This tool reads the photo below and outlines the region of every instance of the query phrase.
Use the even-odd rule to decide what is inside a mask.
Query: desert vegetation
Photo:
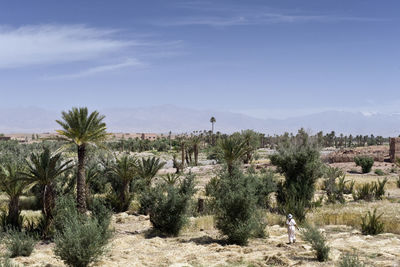
[[[387,139],[373,136],[337,136],[333,133],[312,135],[301,129],[295,134],[286,133],[280,136],[268,136],[249,130],[228,135],[213,131],[216,118],[210,118],[211,131],[197,131],[172,137],[171,133],[154,140],[116,138],[107,131],[103,115],[84,108],[73,108],[60,115],[58,136],[42,139],[34,134],[31,142],[21,144],[12,140],[0,141],[1,241],[2,266],[64,266],[167,266],[171,265],[196,266],[388,266],[400,258],[400,199],[399,178],[395,164],[376,161],[370,157],[362,155],[347,163],[331,163],[322,156],[321,150],[327,147],[348,148],[384,145]],[[299,226],[298,241],[294,244],[287,244],[286,215],[292,213]],[[363,172],[351,170],[360,165]]]

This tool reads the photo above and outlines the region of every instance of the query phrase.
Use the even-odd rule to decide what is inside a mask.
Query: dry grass
[[[382,220],[385,224],[385,232],[397,234],[400,234],[400,203],[393,203],[388,200],[381,200],[383,201],[371,202],[353,202],[344,204],[326,205],[320,208],[315,209],[314,211],[308,214],[307,219],[308,220],[318,225],[345,225],[360,229],[361,217],[367,213],[367,212],[377,208],[378,214],[383,213]]]

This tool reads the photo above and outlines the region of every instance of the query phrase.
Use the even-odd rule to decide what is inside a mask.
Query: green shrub
[[[318,229],[308,224],[306,224],[304,228],[301,231],[302,236],[305,241],[310,243],[312,247],[313,250],[315,250],[318,261],[323,262],[323,261],[327,261],[329,259],[329,255],[330,247],[326,244],[326,240],[323,236]]]
[[[359,200],[372,201],[374,197],[374,184],[367,183],[357,187],[356,188],[353,193],[353,198],[355,201]]]
[[[354,158],[354,162],[355,162],[357,166],[361,166],[363,174],[364,173],[369,173],[371,170],[374,163],[374,159],[372,157],[364,156],[359,156]]]
[[[41,210],[41,204],[39,200],[36,196],[29,196],[27,197],[20,197],[19,204],[20,209],[23,210]]]
[[[166,183],[160,184],[155,187],[150,189],[149,194],[147,198],[150,218],[150,221],[155,229],[166,235],[177,236],[187,221],[187,211],[189,206],[189,202],[195,191],[194,188],[194,175],[188,174],[179,185],[175,185]]]
[[[374,173],[379,176],[382,176],[386,174],[382,171],[384,170],[379,169],[375,169]]]
[[[388,180],[386,177],[383,181],[380,181],[379,178],[377,183],[374,183],[374,195],[375,199],[382,199],[382,195],[383,197],[385,193],[385,191],[384,187]]]
[[[236,167],[229,171],[225,170],[220,174],[213,195],[215,202],[215,211],[216,227],[225,235],[227,235],[229,243],[233,243],[241,245],[247,244],[248,240],[251,236],[263,236],[262,232],[265,228],[265,224],[257,210],[257,205],[258,197],[255,192],[257,183],[255,181],[254,176],[246,175]]]
[[[354,252],[352,253],[346,253],[343,255],[342,255],[339,263],[339,267],[363,267],[365,266],[359,259],[358,255]]]
[[[76,209],[76,203],[72,197],[59,199],[56,205],[56,214],[55,221],[56,231],[54,240],[55,244],[54,253],[69,266],[79,267],[83,267],[87,266],[91,263],[96,261],[99,257],[105,253],[107,244],[112,235],[111,231],[109,228],[110,214],[105,212],[102,208],[98,207],[93,210],[91,217],[85,214],[78,213]]]
[[[344,197],[344,193],[346,186],[347,181],[345,181],[345,176],[342,170],[338,168],[331,167],[327,167],[325,174],[326,179],[324,181],[324,190],[326,191],[327,197],[327,202],[330,203],[336,203],[338,200],[340,203],[344,203],[345,201]],[[337,178],[338,179],[338,183],[336,183]]]
[[[384,224],[380,219],[383,214],[383,213],[379,215],[376,214],[376,210],[375,208],[372,214],[371,214],[370,210],[366,215],[361,218],[362,219],[361,224],[361,228],[362,234],[367,235],[376,235],[384,232]]]
[[[374,199],[380,200],[385,193],[385,189],[384,188],[388,180],[386,177],[383,181],[379,180],[377,182],[367,183],[357,187],[355,191],[353,193],[353,199],[356,200],[360,200],[371,201]]]
[[[26,232],[22,232],[17,230],[8,230],[5,237],[4,238],[4,242],[10,254],[10,258],[21,256],[30,256],[33,250],[36,243],[36,239],[33,236]]]
[[[346,185],[344,185],[343,192],[345,194],[353,194],[354,190],[355,181],[353,180],[352,180]],[[339,179],[339,187],[341,182]]]
[[[289,206],[299,205],[295,203],[301,203],[301,206],[310,207],[314,194],[316,180],[323,175],[322,163],[320,159],[320,154],[317,145],[308,141],[307,134],[301,140],[297,140],[280,144],[277,153],[270,156],[271,162],[273,165],[277,166],[277,171],[285,176],[285,181],[278,186],[277,191],[277,201],[279,206],[285,207],[288,201],[290,201]]]
[[[287,198],[284,204],[278,203],[278,209],[281,214],[292,214],[296,219],[299,223],[301,223],[305,221],[306,217],[306,215],[310,207],[309,206],[306,201],[305,201],[301,199],[297,199],[293,197],[287,197]]]

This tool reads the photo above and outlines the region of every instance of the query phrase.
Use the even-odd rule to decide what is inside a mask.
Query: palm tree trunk
[[[85,213],[87,209],[86,204],[86,190],[85,167],[86,153],[86,149],[85,145],[79,145],[78,148],[78,163],[77,184],[77,204],[79,212],[84,213]]]
[[[54,217],[53,216],[52,212],[55,206],[55,192],[52,184],[50,184],[45,186],[43,198],[43,212],[45,217],[50,220]]]
[[[181,149],[181,158],[182,170],[183,170],[185,163],[185,147],[183,143],[182,142]]]
[[[197,143],[194,147],[194,152],[195,166],[199,165],[198,164],[198,146]]]
[[[20,228],[19,221],[20,212],[19,211],[19,196],[14,196],[10,198],[10,199],[8,207],[9,209],[7,219],[7,223],[12,226],[18,228]]]
[[[121,193],[120,199],[121,197],[121,202],[123,203],[122,208],[123,210],[120,211],[124,211],[128,210],[129,206],[129,181],[124,181],[122,186],[123,186]]]

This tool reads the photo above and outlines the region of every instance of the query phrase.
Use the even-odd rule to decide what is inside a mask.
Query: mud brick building
[[[390,138],[390,160],[392,163],[395,162],[396,158],[400,158],[400,138],[398,137],[394,138]]]

